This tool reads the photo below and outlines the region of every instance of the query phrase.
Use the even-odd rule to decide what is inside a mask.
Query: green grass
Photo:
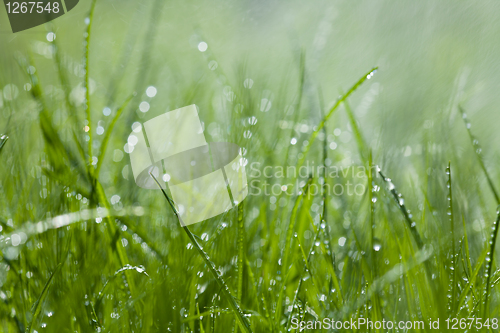
[[[120,68],[105,81],[92,81],[105,69],[94,50],[94,38],[107,32],[95,28],[101,2],[92,1],[83,51],[84,73],[71,71],[65,45],[57,40],[52,44],[54,55],[50,62],[29,51],[18,53],[16,59],[8,59],[17,81],[29,83],[31,88],[19,91],[19,97],[1,100],[0,150],[0,332],[295,332],[292,319],[307,320],[368,318],[373,321],[424,321],[427,327],[413,332],[431,332],[426,323],[439,318],[443,332],[448,318],[500,318],[500,274],[496,244],[500,218],[496,186],[500,183],[491,154],[492,145],[481,148],[475,135],[481,135],[459,105],[468,100],[454,100],[447,113],[437,114],[433,120],[446,128],[422,131],[417,143],[422,152],[410,154],[376,140],[376,131],[390,135],[393,141],[403,140],[396,130],[384,125],[395,121],[385,113],[369,108],[369,117],[359,117],[352,105],[368,95],[383,67],[371,67],[346,80],[345,93],[324,90],[310,77],[307,48],[292,54],[291,70],[272,72],[281,78],[278,86],[250,62],[234,60],[235,71],[225,68],[212,49],[192,62],[201,65],[197,74],[186,78],[181,67],[169,68],[177,85],[161,86],[162,76],[135,76]],[[142,122],[160,113],[194,103],[199,106],[207,140],[235,142],[244,148],[248,180],[293,186],[292,194],[251,195],[227,213],[188,227],[182,226],[167,191],[142,190],[135,185],[124,146],[135,122]],[[150,53],[157,29],[150,24],[140,58],[142,71],[160,72]],[[366,191],[354,195],[317,192],[350,182],[363,185]],[[308,167],[305,174],[276,176],[276,167]],[[355,167],[355,172],[334,176],[327,167]],[[144,93],[149,85],[158,86],[158,96],[149,97]],[[137,106],[147,100],[152,109],[145,115]],[[78,86],[86,88],[80,101],[74,97]],[[263,167],[272,166],[273,176],[265,178]],[[253,162],[260,163],[260,176],[250,168]],[[261,112],[267,107],[262,99],[273,102],[269,112]],[[161,20],[153,9],[151,21]],[[255,78],[250,90],[247,77]],[[109,107],[108,116],[102,114],[103,107]],[[498,332],[492,325],[484,332]],[[105,92],[91,90],[94,84]],[[310,166],[323,167],[319,173]]]

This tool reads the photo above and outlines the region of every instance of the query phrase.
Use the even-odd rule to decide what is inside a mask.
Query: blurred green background
[[[307,67],[305,96],[308,106],[307,119],[318,122],[317,89],[321,87],[326,104],[331,103],[359,74],[376,65],[381,68],[374,80],[378,84],[362,104],[363,94],[353,96],[352,106],[358,111],[363,131],[372,143],[384,145],[386,151],[413,145],[427,132],[438,130],[451,137],[458,147],[463,145],[463,130],[455,127],[455,115],[451,110],[459,101],[481,131],[481,141],[488,145],[498,139],[494,126],[487,126],[499,118],[495,110],[499,88],[498,37],[500,24],[496,18],[500,9],[496,1],[488,1],[472,4],[451,1],[408,3],[386,1],[330,2],[244,2],[238,3],[218,1],[207,4],[196,1],[176,2],[99,1],[90,55],[91,77],[95,84],[95,91],[92,95],[96,109],[110,105],[110,98],[122,99],[133,90],[143,93],[143,86],[153,85],[158,88],[158,94],[151,103],[151,113],[157,114],[182,105],[179,101],[171,98],[171,92],[180,90],[197,82],[206,87],[223,71],[231,81],[242,67],[248,70],[247,75],[276,94],[282,86],[294,86],[298,68],[298,54],[301,48],[305,50]],[[12,64],[14,54],[32,49],[35,42],[46,43],[47,26],[39,27],[15,34],[11,32],[4,12],[0,27],[2,73],[2,84],[14,83],[20,89],[26,81]],[[89,1],[82,1],[75,9],[52,23],[59,45],[73,72],[77,72],[82,63],[84,21],[89,9]],[[57,83],[53,61],[35,51],[33,55],[45,84]],[[213,101],[212,96],[195,95],[196,103],[202,108]],[[219,70],[211,72],[208,68],[208,52],[215,57]],[[202,54],[196,47],[201,40],[207,42],[208,50]],[[69,75],[74,87],[81,81],[80,75]],[[484,154],[495,163],[494,151],[492,147]],[[41,53],[49,52],[39,45]],[[4,116],[12,111],[3,109]]]

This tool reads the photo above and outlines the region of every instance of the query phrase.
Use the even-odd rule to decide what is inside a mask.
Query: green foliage
[[[113,75],[99,75],[110,70],[100,62],[94,43],[108,32],[98,29],[101,2],[92,0],[84,37],[83,69],[72,63],[65,45],[58,40],[47,44],[53,55],[50,61],[28,51],[16,55],[15,79],[29,84],[23,93],[0,103],[1,125],[0,146],[0,332],[274,332],[295,332],[292,320],[356,320],[425,321],[450,318],[500,318],[500,272],[495,254],[500,215],[494,213],[498,198],[495,164],[485,157],[459,104],[468,99],[452,100],[449,112],[435,115],[435,123],[443,123],[445,130],[418,131],[419,153],[407,153],[397,129],[384,125],[395,120],[368,106],[369,117],[357,117],[357,109],[349,107],[370,94],[376,83],[375,66],[360,77],[346,77],[353,85],[336,99],[334,91],[322,92],[308,74],[308,49],[293,52],[286,71],[275,70],[278,84],[249,60],[231,63],[240,67],[231,72],[210,48],[203,55],[189,58],[196,72],[186,76],[181,63],[167,66],[150,54],[158,32],[159,12],[153,7],[143,43],[136,43],[138,31],[131,31]],[[182,225],[167,191],[147,191],[135,185],[124,146],[132,130],[152,116],[193,103],[199,105],[207,139],[238,143],[243,149],[251,194],[227,213],[188,227]],[[129,47],[141,46],[139,74],[120,66],[129,62]],[[372,127],[390,136],[396,147],[381,143]],[[461,113],[471,140],[462,143]],[[363,192],[348,192],[348,183],[362,186]],[[322,94],[333,103],[325,108]],[[147,93],[148,86],[156,86],[154,94]],[[265,190],[280,188],[276,195]],[[161,86],[168,76],[169,87]],[[335,192],[339,185],[347,191]]]

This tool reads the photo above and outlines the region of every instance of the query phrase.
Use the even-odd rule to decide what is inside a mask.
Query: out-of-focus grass
[[[83,22],[73,28],[87,34],[73,43],[54,21],[55,42],[24,34],[21,42],[0,37],[10,51],[1,56],[0,131],[9,137],[0,140],[0,332],[53,332],[120,331],[224,332],[228,331],[281,332],[291,328],[291,318],[348,320],[363,317],[374,320],[409,321],[452,318],[500,318],[499,286],[500,276],[495,257],[498,173],[494,163],[498,148],[486,143],[497,126],[476,115],[479,126],[459,111],[459,104],[473,114],[488,104],[478,102],[478,95],[494,101],[481,84],[467,85],[468,49],[442,31],[438,33],[443,47],[428,46],[438,77],[423,88],[426,73],[417,67],[394,72],[394,62],[366,50],[349,72],[319,59],[330,30],[351,25],[341,4],[326,9],[311,49],[291,47],[285,60],[271,54],[268,60],[253,53],[245,59],[231,58],[211,40],[222,33],[218,22],[180,25],[178,37],[163,32],[173,14],[142,2],[126,2],[124,7],[140,17],[127,25],[103,13],[125,14],[112,2],[98,2],[84,29],[82,12],[88,12],[91,3],[82,2],[72,16]],[[184,230],[160,191],[145,191],[135,186],[124,147],[133,125],[161,113],[196,102],[208,140],[236,142],[243,148],[251,193],[238,208]],[[365,192],[353,195],[317,192],[347,183],[364,185]],[[461,57],[453,57],[454,67],[436,52],[450,45]],[[282,193],[264,194],[264,182],[279,184]],[[297,176],[278,172],[284,166],[308,169]],[[396,85],[411,75],[416,92]],[[426,3],[429,17],[447,10]],[[487,10],[473,7],[474,14],[489,23]],[[337,61],[349,56],[349,49],[334,52]],[[374,7],[365,2],[366,8],[353,8],[352,13],[365,13]],[[299,44],[307,31],[299,29],[293,42]],[[365,35],[350,31],[352,40],[364,40]],[[220,19],[231,18],[229,9],[221,9]],[[484,75],[479,64],[468,76]],[[174,3],[176,10],[189,13],[190,8]],[[198,51],[199,43],[209,40],[205,52]],[[252,12],[266,5],[246,4]],[[151,18],[150,25],[139,24],[141,17]],[[381,68],[373,77],[371,68],[380,62]],[[455,8],[455,17],[471,18]],[[395,40],[387,54],[399,48]],[[402,16],[416,8],[408,5]],[[216,13],[218,8],[207,8],[207,13]],[[284,30],[265,22],[265,27]],[[166,37],[172,48],[164,47]],[[112,23],[120,27],[108,31]],[[333,167],[344,169],[332,174]]]

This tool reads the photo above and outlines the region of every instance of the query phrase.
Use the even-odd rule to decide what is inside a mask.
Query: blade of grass
[[[235,316],[236,317],[242,331],[247,332],[252,332],[248,321],[245,317],[241,309],[236,300],[232,295],[229,288],[226,283],[223,279],[221,274],[216,268],[214,263],[210,259],[207,253],[203,249],[189,229],[184,225],[183,228],[190,239],[204,260],[212,274],[221,288],[223,293],[227,298]]]
[[[242,305],[243,289],[243,275],[245,259],[245,225],[244,221],[243,210],[244,202],[240,202],[238,206],[237,214],[238,226],[238,238],[237,242],[238,250],[238,258],[237,271],[238,275],[237,286],[237,298]],[[236,321],[234,331],[236,333],[238,332],[238,325]]]
[[[348,116],[351,127],[354,133],[354,137],[355,137],[361,159],[365,164],[367,160],[367,156],[366,156],[368,151],[367,146],[363,137],[361,133],[360,129],[353,112],[347,100],[345,100],[343,104],[344,104],[345,109]]]
[[[129,260],[127,254],[119,236],[120,230],[117,226],[115,219],[111,218],[111,217],[108,213],[105,218],[107,222],[108,230],[110,239],[114,241],[113,246],[116,251],[117,255],[117,259],[121,267],[129,265]],[[108,212],[111,211],[111,207],[105,195],[104,189],[102,187],[101,183],[95,178],[95,187],[100,203],[104,205]],[[137,289],[136,289],[132,274],[127,270],[125,274],[128,284],[128,288],[132,297],[134,298],[137,297],[138,293]],[[138,314],[141,314],[141,310],[136,302],[134,302],[134,306]]]
[[[204,330],[203,324],[201,320],[201,319],[200,320],[199,325],[200,329],[200,333],[205,333],[205,328]],[[200,315],[199,305],[200,304],[196,303],[197,314]],[[201,317],[199,317],[200,319]]]
[[[252,289],[252,293],[254,298],[255,304],[259,304],[260,303],[258,298],[259,294],[258,290],[257,289],[257,283],[247,256],[245,256],[245,265],[248,273],[249,281],[250,285]],[[271,329],[271,324],[269,321],[269,317],[264,304],[261,305],[264,307],[264,312],[266,312],[266,315],[259,314],[262,318],[264,322],[266,325],[266,329]]]
[[[485,166],[482,154],[482,150],[477,139],[473,136],[471,129],[471,124],[468,120],[465,112],[460,105],[459,110],[461,113],[468,133],[476,155],[479,163],[486,177],[489,186],[496,200],[497,204],[500,204],[500,197],[496,188]]]
[[[447,184],[448,192],[447,198],[448,202],[448,214],[451,232],[451,241],[452,259],[449,267],[453,267],[450,291],[452,293],[450,310],[453,311],[455,305],[456,299],[456,291],[457,269],[457,262],[456,264],[458,254],[456,253],[455,244],[455,234],[454,219],[453,206],[452,185],[451,166],[451,162],[449,162],[445,172],[448,176]]]
[[[412,220],[408,211],[404,203],[404,199],[403,199],[401,194],[397,192],[395,187],[390,178],[385,177],[381,170],[378,171],[383,180],[388,184],[388,188],[395,200],[406,221],[410,231],[419,249],[423,248],[423,243],[419,234],[416,228],[416,223]]]
[[[374,67],[364,75],[343,95],[339,96],[333,106],[331,107],[326,115],[322,117],[322,119],[319,124],[310,136],[307,141],[308,143],[302,151],[302,156],[297,162],[296,167],[300,169],[304,163],[309,151],[313,145],[314,142],[319,133],[321,132],[329,118],[330,118],[342,103],[368,79],[370,79],[378,69],[378,67]],[[295,175],[292,180],[290,184],[297,184],[298,175]],[[285,215],[282,215],[284,219]]]
[[[14,230],[10,233],[4,234],[5,238],[0,243],[0,250],[4,249],[7,246],[11,246],[11,235],[15,234],[24,233],[28,239],[35,236],[40,235],[49,230],[58,229],[80,222],[94,220],[111,216],[117,216],[137,215],[137,207],[133,208],[125,207],[118,212],[101,208],[97,209],[85,209],[81,211],[69,213],[52,217],[35,223],[29,222],[25,222],[19,227]],[[9,242],[5,240],[9,238]]]
[[[403,262],[397,264],[381,277],[374,281],[373,283],[364,294],[357,298],[353,298],[351,302],[345,305],[341,311],[342,314],[348,316],[365,304],[367,299],[371,299],[374,293],[378,293],[387,285],[393,283],[401,278],[412,270],[428,260],[432,254],[432,250],[427,249],[423,249],[415,253],[414,257],[409,261]]]
[[[497,217],[493,224],[492,231],[489,243],[489,251],[486,257],[486,271],[485,275],[486,279],[484,306],[484,310],[483,315],[486,316],[489,308],[489,297],[491,273],[493,266],[494,254],[500,221],[500,209],[497,207]],[[471,128],[471,124],[468,120],[465,112],[460,105],[459,110],[461,113],[472,144],[475,149],[475,153],[479,163],[486,177],[489,186],[496,200],[497,204],[500,204],[500,198],[497,190],[485,166],[482,154],[482,150],[479,145],[479,143],[472,133]]]
[[[308,144],[303,151],[303,157],[298,161],[297,165],[298,167],[302,166],[308,153],[312,146],[315,140],[319,133],[325,125],[329,118],[332,116],[339,106],[342,103],[368,79],[370,79],[373,75],[378,69],[378,67],[374,67],[356,82],[344,95],[340,96],[334,104],[329,111],[323,118],[308,140]]]
[[[310,259],[313,253],[313,250],[318,239],[322,228],[318,225],[312,245],[306,257],[301,245],[301,253],[303,258],[304,264],[304,270],[306,274],[311,275],[311,271],[309,265]],[[287,319],[286,332],[290,332],[291,319],[293,318],[293,312],[297,302],[304,278],[300,277],[297,288],[294,293],[294,297],[291,306],[291,311],[288,320]],[[320,220],[320,224],[323,223],[323,220]]]
[[[412,221],[412,217],[406,207],[402,195],[398,193],[391,179],[384,176],[378,166],[376,168],[382,179],[388,184],[388,188],[396,202],[405,219],[407,226],[404,231],[408,236],[408,240],[411,244],[411,238],[415,241],[420,252],[426,249],[424,246],[416,227],[416,222]],[[433,280],[431,274],[433,268],[428,260],[422,262],[426,278],[421,280],[421,286],[430,289],[424,292],[430,296],[422,300],[422,302],[428,302],[432,303],[432,296],[438,292],[434,289],[438,287],[436,284],[429,282]],[[408,249],[404,249],[398,239],[396,239],[401,253],[409,251],[408,256],[414,257],[416,254],[412,246]],[[407,276],[404,283],[409,286],[414,285],[408,280],[413,280],[413,276]],[[413,308],[413,307],[408,298],[407,302],[409,308]],[[424,304],[423,308],[428,310],[428,306]],[[405,290],[406,293],[410,293],[410,290]],[[419,288],[416,292],[420,292]],[[432,252],[432,246],[430,248]]]
[[[69,186],[74,175],[72,173],[70,166],[74,166],[82,175],[86,173],[80,162],[73,154],[71,149],[66,145],[53,125],[53,120],[52,115],[47,107],[41,85],[37,73],[29,70],[30,63],[33,63],[32,59],[29,64],[24,58],[18,57],[17,61],[24,73],[28,73],[32,88],[30,91],[31,95],[41,106],[41,111],[39,114],[39,123],[45,144],[45,150],[51,165],[55,170],[62,182]],[[70,185],[74,186],[74,182]],[[63,180],[62,178],[69,178]]]
[[[310,177],[307,183],[303,186],[302,194],[297,197],[291,214],[287,231],[285,241],[285,248],[283,254],[283,273],[285,274],[288,269],[288,265],[290,250],[292,245],[293,239],[293,232],[295,228],[296,217],[298,212],[299,206],[305,196],[307,195],[309,186],[312,182],[312,178]]]
[[[206,264],[229,303],[232,310],[239,324],[242,331],[248,333],[252,332],[250,324],[244,314],[223,278],[221,274],[217,269],[206,252],[203,249],[192,232],[185,226],[176,209],[173,201],[169,197],[156,178],[151,173],[150,175],[155,181],[165,197],[179,222],[190,240]]]
[[[295,115],[290,133],[290,138],[289,136],[288,142],[290,142],[294,134],[294,127],[297,123],[299,119],[300,113],[300,108],[302,103],[302,99],[304,90],[305,74],[305,51],[301,50],[299,63],[300,61],[299,70],[300,70],[299,87],[297,102],[295,105]],[[287,165],[288,167],[288,162],[289,158],[291,145],[288,145],[284,165],[285,170]]]
[[[330,273],[331,282],[336,289],[339,301],[343,303],[342,291],[335,271],[335,255],[331,247],[331,242],[332,238],[330,232],[330,228],[328,224],[328,205],[326,199],[328,178],[326,172],[327,168],[326,161],[328,157],[327,131],[326,122],[323,128],[324,139],[323,142],[323,159],[322,163],[323,165],[323,193],[322,202],[323,206],[322,213],[322,219],[323,223],[320,224],[320,229],[322,229],[324,238],[321,246],[323,251],[326,252],[326,256],[328,259],[328,266],[327,268]],[[322,90],[318,88],[318,96],[320,107],[322,117],[323,117],[324,101]],[[333,288],[328,288],[330,294]]]
[[[127,271],[138,272],[136,273],[147,275],[145,276],[150,277],[143,266],[136,266],[126,265],[115,272],[113,276],[107,280],[99,293],[95,302],[95,309],[98,309],[102,300],[104,296],[104,293],[109,284],[115,280],[120,274],[125,272]]]
[[[370,205],[370,249],[372,261],[372,269],[374,278],[378,277],[377,276],[377,267],[375,263],[375,247],[374,249],[375,237],[374,233],[375,231],[375,203],[377,200],[376,193],[376,189],[374,188],[373,175],[371,171],[373,170],[373,166],[372,153],[370,149],[368,160],[369,170],[368,175],[368,181],[369,193],[368,197]]]
[[[92,0],[91,6],[88,18],[88,21],[85,39],[85,59],[84,63],[85,65],[84,69],[85,73],[85,108],[88,130],[89,139],[88,143],[89,165],[91,169],[92,163],[92,147],[93,143],[92,136],[91,115],[90,92],[89,61],[90,43],[91,31],[94,15],[95,7],[97,0]]]
[[[368,162],[369,170],[367,175],[368,179],[368,197],[370,208],[370,242],[371,264],[371,273],[372,277],[370,283],[377,279],[378,275],[378,268],[376,264],[375,236],[375,204],[377,199],[376,194],[376,189],[374,189],[373,175],[372,171],[374,166],[373,167],[372,153],[371,148],[368,153]],[[374,296],[374,304],[373,304],[375,316],[378,319],[382,317],[382,308],[380,298],[380,296],[377,292]],[[362,137],[360,142],[363,142]]]
[[[144,83],[149,77],[148,75],[151,64],[152,66],[151,55],[151,50],[153,49],[154,41],[157,35],[159,25],[159,20],[162,13],[162,9],[166,2],[162,0],[155,0],[154,2],[150,2],[151,4],[151,10],[148,21],[148,26],[147,30],[144,34],[143,39],[144,43],[141,48],[142,51],[139,70],[137,72],[137,76],[135,86],[135,91],[141,91],[143,87]]]
[[[101,150],[98,159],[95,172],[95,176],[98,177],[104,158],[106,151],[107,146],[112,132],[117,121],[123,111],[132,99],[136,94],[135,93],[130,95],[118,109],[106,132],[101,144]]]
[[[477,261],[473,271],[469,279],[467,284],[463,290],[460,296],[457,306],[457,315],[460,310],[464,304],[467,296],[468,294],[473,288],[480,270],[486,258],[488,251],[486,247],[482,252]]]
[[[276,322],[281,322],[281,318],[283,302],[286,286],[291,272],[289,262],[289,257],[291,253],[295,223],[297,219],[297,214],[300,204],[304,199],[307,196],[309,187],[312,181],[312,177],[309,177],[308,182],[304,186],[302,192],[296,199],[290,218],[285,240],[285,248],[283,253],[282,262],[282,273],[284,277],[280,290],[278,297],[276,308],[275,319]]]
[[[8,139],[8,136],[4,135],[0,135],[0,154],[2,150],[2,149],[6,143]]]
[[[278,298],[276,309],[275,319],[278,323],[281,318],[281,311],[284,294],[284,292],[289,274],[289,259],[290,251],[292,247],[293,237],[293,232],[295,228],[295,223],[297,219],[297,213],[301,202],[308,192],[308,188],[312,181],[312,178],[310,177],[307,182],[304,186],[301,194],[296,197],[295,203],[292,209],[285,238],[285,247],[282,258],[282,273],[284,277]]]
[[[78,152],[82,160],[85,161],[86,157],[85,158],[85,153],[82,145],[80,141],[76,132],[74,130],[73,133],[73,139],[77,147]]]
[[[486,279],[485,293],[484,310],[484,318],[488,318],[489,301],[490,283],[494,261],[495,247],[498,234],[498,231],[500,223],[500,205],[497,209],[497,217],[493,225],[489,243],[489,250],[486,257],[486,271],[485,275]]]
[[[85,69],[85,109],[86,113],[89,139],[88,144],[89,163],[88,164],[88,172],[91,179],[92,187],[97,193],[98,201],[106,207],[109,211],[110,206],[107,200],[102,186],[98,180],[92,165],[93,156],[92,149],[93,144],[92,135],[91,111],[90,94],[90,80],[89,71],[90,73],[89,61],[91,33],[92,26],[95,10],[97,0],[93,0],[91,6],[87,23],[88,22],[85,39]],[[114,244],[117,252],[117,258],[121,267],[129,264],[128,257],[119,237],[115,237],[118,231],[115,221],[108,216],[106,219],[108,227],[109,235],[112,240],[117,240]],[[127,270],[125,274],[130,292],[133,298],[137,296],[137,292],[134,284],[133,277]],[[134,302],[134,306],[139,315],[141,312],[139,306]],[[103,145],[103,153],[107,145],[107,140],[104,147]],[[116,121],[116,115],[114,120],[112,121]],[[112,126],[114,126],[114,122],[112,122]],[[110,130],[108,134],[112,131]],[[101,158],[101,163],[103,158]]]
[[[52,41],[54,49],[54,58],[59,78],[64,93],[65,103],[68,110],[70,119],[73,121],[73,125],[77,126],[79,123],[79,114],[75,106],[71,103],[70,98],[71,91],[70,86],[69,80],[66,74],[66,70],[63,67],[63,63],[59,46],[58,39],[56,38]],[[52,26],[49,29],[53,31]]]
[[[32,313],[33,313],[31,321],[28,326],[27,332],[30,333],[32,332],[33,325],[36,321],[41,310],[41,305],[46,296],[52,281],[55,276],[60,270],[64,262],[60,262],[56,267],[55,269],[45,284],[45,285],[40,295],[37,300],[33,305],[32,309]]]
[[[123,79],[134,52],[130,52],[135,49],[137,44],[139,34],[141,30],[136,28],[139,21],[143,18],[140,11],[136,9],[134,12],[134,17],[130,21],[128,31],[122,43],[122,51],[121,49],[119,60],[116,64],[110,76],[111,77],[106,92],[107,99],[106,100],[106,105],[112,105],[116,99],[116,95],[120,90]],[[142,3],[136,3],[137,8],[141,7]]]
[[[324,137],[323,144],[323,158],[322,162],[323,166],[323,190],[322,205],[323,203],[322,216],[323,224],[320,226],[326,239],[324,243],[327,253],[329,259],[331,259],[332,266],[334,266],[335,259],[334,258],[334,254],[331,248],[331,244],[330,243],[332,238],[330,234],[330,228],[328,224],[328,205],[326,199],[326,195],[328,192],[327,188],[328,184],[327,181],[329,177],[327,177],[327,168],[326,161],[328,157],[328,148],[327,131],[326,122],[323,128],[323,133]],[[323,116],[324,105],[323,101],[323,97],[321,89],[318,89],[320,108],[321,112],[321,116]]]
[[[472,265],[470,260],[469,245],[468,238],[465,221],[465,219],[462,215],[463,228],[464,234],[464,242],[465,254],[465,258],[467,261],[467,270],[469,275],[469,279],[472,274]]]

